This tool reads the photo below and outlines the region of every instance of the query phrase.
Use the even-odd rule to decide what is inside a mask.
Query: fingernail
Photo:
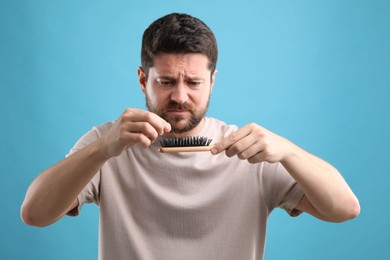
[[[216,148],[212,148],[211,151],[212,154],[214,155],[218,153],[218,150]]]
[[[171,130],[171,126],[168,122],[165,128],[165,131],[168,132],[172,131]]]

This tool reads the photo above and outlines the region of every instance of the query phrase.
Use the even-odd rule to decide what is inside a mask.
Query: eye
[[[175,83],[175,82],[171,80],[161,79],[157,79],[158,84],[163,87],[169,87],[174,85]]]
[[[190,81],[189,80],[188,85],[192,87],[197,87],[201,85],[201,82],[199,81]]]

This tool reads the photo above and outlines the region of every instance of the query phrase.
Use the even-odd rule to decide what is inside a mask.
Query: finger
[[[146,122],[129,122],[127,123],[122,125],[121,127],[121,131],[125,132],[141,134],[148,138],[151,142],[154,142],[157,138],[159,134],[157,131],[150,123]]]
[[[256,154],[255,154],[247,159],[248,162],[253,164],[262,162],[267,161],[267,156],[266,152],[262,151],[260,152]]]
[[[171,125],[166,121],[162,118],[156,114],[148,111],[136,109],[128,109],[124,112],[123,116],[124,120],[128,121],[137,122],[147,122],[151,125],[152,125],[154,129],[156,129],[157,133],[161,135],[171,130]]]
[[[152,143],[152,142],[148,137],[141,133],[140,133],[127,132],[122,134],[122,139],[128,144],[127,147],[129,147],[135,144],[139,144],[146,148],[150,146]]]
[[[224,151],[243,138],[249,134],[251,132],[245,127],[243,127],[224,139],[218,143],[215,144],[212,150],[212,153],[215,154],[222,153],[220,152]]]
[[[146,120],[148,122],[155,128],[160,135],[162,135],[167,132],[170,132],[171,130],[171,126],[169,123],[159,116],[157,114],[150,112],[147,111]]]
[[[245,148],[237,151],[237,155],[239,159],[245,160],[250,158],[261,152],[262,152],[263,148],[260,142],[259,141],[252,138],[251,139],[247,138],[244,139],[248,139],[246,143],[244,145]],[[233,148],[234,144],[232,147],[227,150]]]
[[[259,149],[261,149],[256,146],[257,140],[252,136],[254,135],[248,135],[242,138],[232,145],[226,149],[226,155],[230,157],[234,156],[235,155],[245,155],[245,151],[246,152],[249,154],[253,154],[252,150]]]

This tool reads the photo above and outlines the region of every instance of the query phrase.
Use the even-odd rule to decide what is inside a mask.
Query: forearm
[[[291,153],[282,162],[285,168],[300,185],[303,189],[306,197],[322,217],[324,219],[331,221],[338,222],[350,219],[359,214],[360,209],[359,204],[357,199],[344,179],[338,171],[333,166],[317,157],[292,144],[291,145]]]
[[[78,195],[108,159],[119,155],[126,149],[133,145],[138,144],[147,147],[156,140],[158,136],[171,130],[170,124],[156,114],[150,112],[137,109],[126,109],[119,119],[115,121],[107,132],[94,142],[43,172],[30,186],[21,210],[22,219],[26,224],[38,226],[44,226],[53,223],[66,213],[73,205],[77,205],[75,202]]]
[[[33,181],[28,190],[22,206],[21,213],[23,221],[27,224],[37,226],[46,226],[58,220],[74,202],[79,194],[82,190],[99,170],[107,159],[101,151],[99,141],[98,140],[83,149],[75,153],[49,168],[43,172]]]
[[[343,178],[335,168],[326,162],[305,151],[286,139],[273,133],[257,124],[251,123],[239,129],[235,132],[218,143],[211,149],[212,154],[217,154],[223,151],[230,157],[236,155],[243,160],[247,160],[251,163],[258,163],[266,161],[270,163],[281,162],[286,169],[294,179],[298,182],[305,192],[305,196],[298,205],[296,209],[308,212],[315,216],[324,220],[338,222],[352,218],[359,214],[360,208],[359,204],[355,196]]]

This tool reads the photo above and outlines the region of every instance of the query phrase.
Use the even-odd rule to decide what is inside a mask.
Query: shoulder
[[[92,141],[97,139],[102,136],[109,131],[109,129],[113,126],[114,122],[115,121],[110,121],[112,122],[108,122],[101,125],[95,126],[92,127],[92,129],[85,133],[80,139],[81,140],[85,140],[87,141],[93,139]]]
[[[110,121],[112,122],[108,122],[101,125],[95,126],[80,137],[76,143],[71,150],[70,153],[74,153],[74,152],[79,150],[90,144],[106,133],[112,126],[114,122],[115,121]]]
[[[103,135],[110,130],[113,125],[115,121],[109,121],[111,122],[107,122],[101,125],[95,126],[89,131],[91,131],[96,133],[99,137]]]

